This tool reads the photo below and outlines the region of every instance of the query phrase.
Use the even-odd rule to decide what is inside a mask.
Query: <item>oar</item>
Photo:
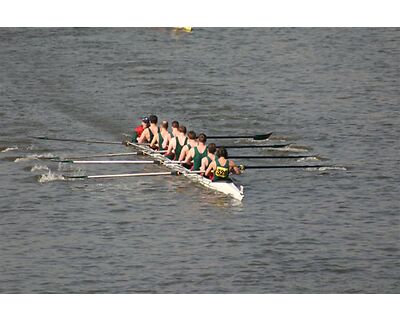
[[[229,158],[234,159],[292,159],[311,158],[319,158],[319,156],[317,155],[298,155],[280,156],[274,156],[254,155],[237,155],[239,156],[232,155],[234,156],[229,155]]]
[[[271,136],[273,132],[271,132],[266,134],[250,135],[235,135],[217,136],[207,136],[208,139],[238,139],[247,138],[255,140],[266,140]]]
[[[76,142],[102,144],[125,144],[125,142],[109,141],[90,140],[72,139],[57,138],[53,137],[39,136],[30,136],[30,138],[44,140],[53,141],[57,141]]]
[[[281,148],[286,147],[292,144],[276,144],[274,145],[237,145],[223,146],[224,148],[229,149],[235,149],[252,148]],[[222,146],[217,146],[217,148],[221,147]]]
[[[162,172],[142,173],[138,173],[120,174],[98,175],[79,175],[73,176],[67,175],[63,175],[64,178],[69,179],[95,179],[112,178],[133,177],[154,176],[178,175],[182,175],[182,173],[178,171],[172,171],[168,172]],[[189,172],[185,172],[185,174],[193,174],[204,173],[204,171],[193,171]]]
[[[329,165],[284,165],[266,166],[262,165],[258,166],[252,166],[242,165],[237,166],[242,170],[253,169],[279,169],[298,168],[318,168],[329,167]]]
[[[115,153],[99,154],[89,155],[81,156],[83,155],[74,156],[62,157],[58,156],[50,157],[40,157],[40,159],[53,160],[74,160],[91,158],[112,157],[116,157],[130,155],[137,155],[142,153],[134,152],[129,152],[127,153]]]
[[[110,178],[131,177],[153,176],[174,175],[176,175],[176,172],[172,171],[170,172],[162,172],[144,173],[140,173],[120,174],[100,175],[85,175],[75,176],[63,175],[64,178],[71,179],[95,179]]]
[[[51,161],[56,162],[64,163],[85,164],[160,164],[161,162],[162,161],[154,160],[70,160],[72,159],[58,160],[54,159]]]

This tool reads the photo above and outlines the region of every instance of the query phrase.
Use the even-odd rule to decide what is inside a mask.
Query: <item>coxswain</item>
[[[178,160],[181,162],[185,161],[186,157],[191,149],[197,146],[198,144],[197,140],[196,139],[197,137],[195,132],[194,131],[190,131],[189,130],[187,143],[183,146],[179,157]],[[190,168],[192,166],[187,165],[187,164],[183,166]]]
[[[152,139],[153,141],[154,136],[158,134],[160,130],[157,125],[158,119],[156,115],[150,115],[149,118],[150,126],[144,130],[141,136],[139,137],[138,142],[139,143],[151,143]]]
[[[205,172],[208,167],[211,163],[211,162],[215,161],[216,155],[215,155],[217,148],[215,143],[210,143],[207,148],[207,156],[202,159],[200,170]],[[211,181],[212,179],[212,173],[205,177],[209,178]],[[200,173],[203,175],[204,175],[204,173]]]
[[[171,135],[168,131],[168,121],[163,120],[161,124],[159,132],[154,137],[150,145],[151,149],[157,149],[160,151],[168,150],[167,149],[171,139]]]
[[[178,130],[177,134],[172,140],[171,138],[171,142],[169,145],[166,155],[169,159],[174,160],[178,160],[182,150],[182,147],[187,144],[188,138],[186,135],[187,130],[186,127],[181,125]]]
[[[191,165],[193,159],[193,164],[191,168],[192,171],[199,171],[202,163],[202,159],[207,157],[207,148],[206,144],[207,138],[205,134],[204,133],[200,133],[197,140],[198,144],[189,150],[186,155],[185,162],[186,164]]]
[[[141,125],[135,128],[134,131],[131,141],[135,143],[139,140],[138,139],[142,134],[144,130],[148,128],[150,124],[149,122],[149,118],[147,117],[142,117],[141,121],[142,119]]]
[[[240,174],[241,172],[239,168],[235,164],[233,161],[228,159],[228,152],[224,147],[220,147],[217,152],[215,160],[211,162],[209,166],[206,170],[205,175],[208,176],[213,169],[213,177],[212,182],[219,182],[230,181],[229,174],[232,172],[236,174]]]

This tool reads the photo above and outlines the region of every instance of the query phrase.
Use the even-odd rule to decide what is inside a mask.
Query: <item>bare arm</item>
[[[143,132],[138,140],[138,143],[143,143],[148,141],[149,139],[149,130],[151,129],[147,128],[143,131]]]
[[[167,148],[170,144],[171,140],[171,136],[169,133],[164,140],[162,146],[163,149],[167,149]]]
[[[153,139],[150,144],[150,148],[155,149],[158,144],[158,135],[154,135]]]
[[[186,157],[186,155],[188,151],[188,146],[186,145],[182,148],[180,156],[178,160],[180,161],[184,161]]]
[[[188,151],[185,159],[185,163],[191,164],[190,163],[194,156],[194,148],[192,148],[189,152]]]
[[[204,157],[201,162],[200,172],[201,171],[205,171],[208,165],[208,158],[206,157]],[[205,173],[201,173],[202,175]]]
[[[239,169],[231,159],[229,162],[230,171],[236,173],[234,174],[239,174],[237,175],[241,174],[240,170]]]
[[[167,154],[171,154],[174,149],[175,151],[176,145],[176,139],[171,139],[170,143],[168,147]]]
[[[211,171],[216,169],[216,162],[214,161],[213,160],[206,170],[205,175],[207,176],[209,175]]]

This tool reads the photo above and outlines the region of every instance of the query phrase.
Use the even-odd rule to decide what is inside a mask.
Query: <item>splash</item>
[[[48,171],[49,173],[50,170],[47,166],[43,165],[35,165],[35,166],[31,168],[31,172],[46,171]]]
[[[346,171],[349,170],[345,167],[341,166],[325,166],[327,167],[313,168],[308,168],[305,170],[312,171],[317,171],[324,172],[332,170]]]
[[[18,150],[18,147],[4,147],[6,148],[0,151],[2,153],[4,153],[6,152]],[[0,150],[2,148],[1,146]]]
[[[38,182],[43,183],[45,183],[55,181],[65,180],[64,176],[61,174],[53,173],[52,171],[48,170],[48,172],[44,174],[43,174],[38,178]]]
[[[305,157],[297,159],[296,162],[303,163],[301,162],[314,161],[321,161],[321,158],[317,156],[315,157],[309,157],[305,156]]]
[[[23,162],[37,160],[41,160],[52,159],[56,157],[53,154],[49,153],[46,154],[34,154],[28,155],[25,157],[16,158],[14,161],[15,162]]]
[[[280,148],[276,148],[273,150],[277,151],[292,152],[307,152],[311,150],[312,150],[312,148],[304,146],[300,146],[290,145],[285,147]]]

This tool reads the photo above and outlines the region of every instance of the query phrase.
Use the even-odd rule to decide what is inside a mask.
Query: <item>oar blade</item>
[[[216,136],[210,135],[212,136],[207,136],[209,140],[210,139],[245,139],[262,140],[266,140],[271,136],[273,132],[271,132],[266,134],[248,135],[232,135]]]
[[[265,140],[269,139],[269,138],[272,134],[274,132],[269,132],[271,133],[260,135],[255,135],[253,138],[253,140]]]
[[[86,175],[74,175],[76,176],[68,175],[62,175],[63,178],[68,179],[80,179],[80,180],[84,179],[88,179],[88,176]]]

